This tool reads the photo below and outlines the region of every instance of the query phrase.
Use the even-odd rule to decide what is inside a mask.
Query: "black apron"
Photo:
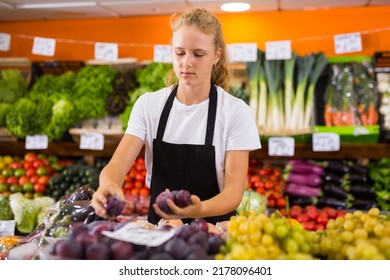
[[[186,189],[192,194],[197,195],[202,201],[210,198],[220,193],[217,180],[215,162],[215,149],[212,145],[213,140],[217,106],[217,94],[216,87],[212,85],[210,89],[207,125],[205,141],[205,145],[181,144],[175,144],[164,142],[163,138],[169,114],[175,98],[177,90],[177,85],[172,91],[163,109],[159,122],[157,136],[153,143],[153,162],[151,184],[151,197],[148,216],[149,223],[157,224],[161,218],[155,212],[152,206],[155,202],[156,198],[159,194],[167,189],[174,190]],[[214,224],[220,221],[225,221],[237,213],[233,211],[224,215],[204,218],[209,222]],[[184,219],[183,223],[190,223],[193,219]]]

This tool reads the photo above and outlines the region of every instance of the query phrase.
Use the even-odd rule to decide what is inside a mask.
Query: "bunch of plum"
[[[189,224],[185,224],[177,228],[174,237],[158,247],[147,247],[135,254],[131,259],[144,260],[203,260],[214,259],[215,255],[219,252],[221,246],[225,244],[225,240],[218,234],[209,232],[208,224],[206,220],[202,219],[195,219]],[[165,229],[169,229],[170,225],[164,225]]]
[[[167,199],[171,199],[177,206],[183,208],[189,206],[191,203],[191,193],[186,190],[167,190],[165,191],[160,193],[156,198],[156,203],[160,209],[166,213],[170,213],[172,212],[167,203]]]

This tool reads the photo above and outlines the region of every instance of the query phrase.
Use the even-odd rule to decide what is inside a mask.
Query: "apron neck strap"
[[[205,145],[212,146],[214,131],[216,115],[217,105],[217,91],[215,86],[211,85],[210,89],[209,100],[208,114],[206,134],[205,141]],[[156,140],[162,141],[166,126],[170,111],[172,107],[175,96],[176,96],[178,85],[176,85],[170,94],[164,107],[160,118],[158,127]]]

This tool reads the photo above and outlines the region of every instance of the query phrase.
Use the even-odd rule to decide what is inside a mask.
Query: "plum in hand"
[[[122,199],[116,195],[112,195],[107,198],[107,202],[104,206],[107,212],[107,215],[111,217],[116,217],[121,214],[123,210],[125,205]]]
[[[191,196],[190,192],[186,190],[175,190],[171,192],[174,194],[174,203],[178,206],[182,208],[189,206],[191,203],[191,199],[190,201]]]
[[[167,198],[168,199],[174,200],[174,195],[168,190],[165,191],[160,193],[156,198],[156,203],[161,210],[166,213],[172,213],[171,209],[169,207],[166,202],[167,202]]]

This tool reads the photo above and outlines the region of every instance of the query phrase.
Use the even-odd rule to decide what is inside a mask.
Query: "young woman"
[[[102,171],[100,177],[100,186],[93,196],[92,204],[97,214],[106,218],[105,204],[107,196],[115,194],[124,197],[121,188],[125,176],[144,145],[147,173],[146,184],[150,186],[151,198],[148,221],[155,224],[161,219],[185,219],[204,218],[211,223],[227,220],[236,213],[234,211],[240,203],[245,186],[250,151],[260,148],[259,134],[249,107],[241,100],[232,96],[223,89],[228,87],[229,77],[227,65],[226,45],[224,41],[221,24],[213,14],[203,9],[195,9],[171,19],[172,37],[173,74],[170,79],[174,84],[155,92],[147,92],[137,100],[130,117],[127,130],[110,161]],[[187,189],[191,194],[191,204],[184,208],[179,208],[169,199],[168,204],[174,214],[167,214],[159,209],[155,202],[157,195],[167,189]]]

